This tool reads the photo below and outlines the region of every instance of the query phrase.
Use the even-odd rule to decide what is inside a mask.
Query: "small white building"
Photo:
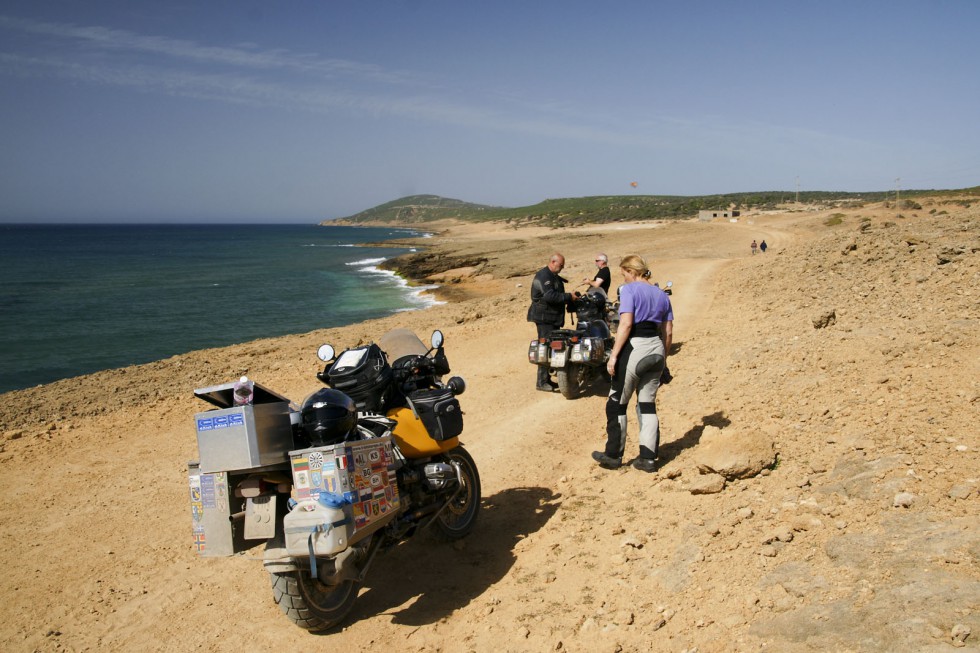
[[[699,220],[707,222],[717,218],[721,218],[726,219],[739,217],[741,211],[737,210],[700,210],[698,216]]]

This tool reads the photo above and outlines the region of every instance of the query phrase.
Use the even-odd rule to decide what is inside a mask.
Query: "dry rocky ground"
[[[449,225],[428,255],[487,259],[440,276],[449,304],[353,326],[214,349],[3,395],[0,407],[0,539],[3,561],[0,649],[5,651],[200,650],[609,651],[980,651],[980,437],[980,202],[937,198],[902,216],[883,206],[746,215],[738,222],[617,225],[556,231]],[[192,549],[185,462],[197,457],[192,415],[206,408],[190,391],[245,374],[297,401],[316,388],[316,346],[325,341],[342,347],[377,338],[391,326],[444,330],[453,371],[467,377],[465,444],[480,466],[485,500],[474,534],[453,546],[423,535],[377,559],[347,625],[327,635],[308,635],[280,615],[256,552],[231,558],[199,559]],[[603,442],[602,391],[575,401],[535,392],[525,349],[533,331],[524,320],[530,276],[555,249],[569,258],[565,274],[575,282],[591,274],[593,253],[604,250],[613,261],[636,251],[652,262],[656,279],[675,281],[674,382],[661,390],[662,445],[657,473],[599,470],[588,455]],[[771,244],[767,254],[749,255],[752,238]],[[627,452],[637,448],[633,424]]]

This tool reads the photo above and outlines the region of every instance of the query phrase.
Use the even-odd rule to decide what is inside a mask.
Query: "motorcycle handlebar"
[[[443,348],[439,346],[432,357],[425,354],[408,354],[391,363],[395,382],[399,384],[414,383],[423,383],[427,385],[450,372],[450,367]],[[316,378],[324,384],[332,387],[328,373],[336,358],[332,357],[326,363],[322,371],[316,372]],[[465,388],[465,384],[461,378],[453,377],[459,380],[453,393],[460,394]]]

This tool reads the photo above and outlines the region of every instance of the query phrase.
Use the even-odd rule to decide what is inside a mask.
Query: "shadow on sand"
[[[544,487],[507,489],[482,501],[481,513],[474,529],[467,537],[457,542],[442,543],[432,532],[422,533],[378,557],[369,572],[362,591],[346,624],[365,618],[387,613],[395,624],[422,625],[436,622],[467,604],[504,576],[515,562],[514,546],[522,539],[543,527],[559,507],[558,495]]]
[[[688,430],[680,439],[663,444],[658,450],[658,467],[666,464],[676,458],[684,449],[691,448],[697,445],[706,427],[711,425],[722,429],[732,424],[723,412],[719,411],[702,417],[701,423]]]

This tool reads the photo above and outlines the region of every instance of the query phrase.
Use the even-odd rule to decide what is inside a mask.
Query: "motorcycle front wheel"
[[[297,625],[311,632],[322,632],[339,624],[350,612],[358,593],[359,583],[349,580],[341,581],[333,585],[326,584],[318,578],[312,578],[306,569],[292,572],[270,573],[274,599],[286,616]]]
[[[479,475],[476,465],[471,456],[461,445],[444,454],[447,461],[460,469],[462,480],[462,487],[457,495],[443,510],[436,519],[435,524],[439,532],[444,538],[452,540],[462,538],[472,530],[479,512],[481,499],[481,487]]]

